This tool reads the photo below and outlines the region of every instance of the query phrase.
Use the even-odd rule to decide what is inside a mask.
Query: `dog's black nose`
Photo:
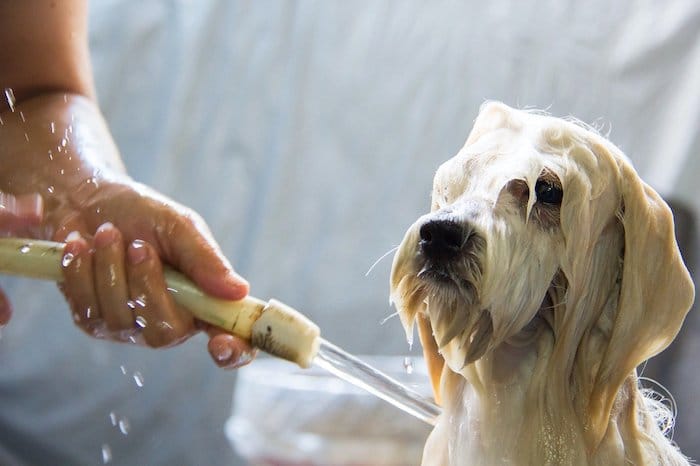
[[[422,225],[419,232],[420,236],[420,248],[423,253],[430,258],[436,260],[446,260],[457,256],[462,247],[464,240],[464,231],[461,225],[451,220],[440,219],[428,221]]]

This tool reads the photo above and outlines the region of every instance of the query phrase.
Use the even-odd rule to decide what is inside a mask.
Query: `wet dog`
[[[434,179],[431,212],[419,218],[407,231],[393,262],[390,293],[410,340],[416,323],[437,398],[444,411],[426,444],[422,465],[603,465],[688,465],[687,460],[664,435],[669,411],[640,387],[635,367],[664,349],[674,339],[694,299],[694,288],[675,241],[672,214],[660,196],[641,180],[623,153],[598,133],[578,123],[537,113],[512,109],[501,103],[485,103],[462,150],[439,168]]]

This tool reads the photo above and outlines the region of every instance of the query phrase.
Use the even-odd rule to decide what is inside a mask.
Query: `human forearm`
[[[19,102],[45,92],[62,92],[79,94],[94,99],[95,95],[87,39],[87,0],[0,0],[0,16],[1,20],[0,35],[0,64],[0,89],[11,89],[15,99]]]

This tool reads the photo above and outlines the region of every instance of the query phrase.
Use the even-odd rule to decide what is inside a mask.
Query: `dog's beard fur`
[[[422,341],[425,345],[425,320],[434,348],[424,348],[427,358],[444,360],[440,388],[445,412],[425,447],[424,465],[538,465],[583,464],[595,465],[638,464],[685,465],[689,464],[661,433],[637,384],[635,366],[663,349],[673,339],[694,297],[692,283],[675,246],[672,218],[662,199],[639,179],[622,154],[598,136],[551,117],[531,116],[494,103],[483,109],[462,153],[442,166],[435,178],[432,213],[420,218],[407,232],[394,258],[390,294],[411,342],[414,322],[419,321]],[[428,220],[447,217],[472,229],[458,256],[445,261],[431,261],[420,249],[420,226]],[[540,179],[554,174],[568,195],[557,210],[536,205],[532,193]]]
[[[440,265],[431,264],[415,252],[416,241],[405,241],[397,254],[397,272],[398,282],[394,288],[393,300],[400,308],[413,310],[401,314],[409,339],[412,338],[415,313],[422,311],[430,317],[439,347],[443,347],[456,339],[459,350],[464,354],[463,367],[481,357],[489,348],[493,340],[493,325],[490,311],[480,307],[481,300],[479,294],[482,272],[480,256],[484,254],[484,240],[478,235],[474,235],[466,240],[471,243],[468,252],[452,263]],[[417,225],[408,235],[415,237]],[[406,269],[405,275],[400,273]]]
[[[562,295],[561,280],[555,280],[558,271],[554,261],[531,261],[532,254],[543,256],[542,249],[553,247],[546,232],[537,232],[532,238],[542,237],[525,248],[518,241],[520,230],[538,230],[540,226],[515,222],[518,215],[503,208],[502,218],[474,227],[474,231],[465,239],[460,256],[446,263],[434,264],[420,253],[418,233],[421,224],[433,217],[445,216],[439,212],[422,217],[409,229],[395,257],[392,275],[392,302],[401,310],[399,314],[410,342],[413,335],[413,324],[418,313],[422,313],[429,318],[436,342],[452,371],[459,372],[504,342],[532,333],[532,321],[540,311],[552,310]],[[452,217],[460,218],[459,209],[451,209]],[[492,216],[482,214],[481,218],[493,220]],[[505,253],[520,249],[521,253]]]

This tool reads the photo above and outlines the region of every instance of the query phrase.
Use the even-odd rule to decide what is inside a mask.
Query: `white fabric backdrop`
[[[100,101],[132,175],[202,213],[236,268],[251,281],[253,295],[279,298],[309,314],[329,339],[354,352],[402,353],[408,351],[397,320],[378,325],[392,310],[388,305],[389,258],[364,277],[372,262],[399,242],[406,227],[428,208],[433,170],[460,148],[482,101],[494,98],[515,106],[544,108],[556,115],[572,115],[602,128],[631,157],[643,177],[665,195],[677,197],[700,210],[698,182],[700,129],[700,3],[694,0],[652,1],[499,0],[489,1],[352,1],[100,0],[91,3],[91,46]],[[110,446],[113,464],[238,464],[223,436],[222,425],[228,413],[234,375],[216,370],[207,358],[201,337],[173,350],[155,352],[92,341],[74,329],[60,295],[49,285],[3,279],[18,308],[14,321],[3,332],[0,351],[0,464],[100,464],[102,444]],[[109,412],[130,420],[130,432],[124,436],[110,423]],[[144,375],[144,387],[138,388],[130,377],[137,370]],[[697,408],[681,405],[680,436],[684,413]],[[27,342],[38,333],[42,341]]]

